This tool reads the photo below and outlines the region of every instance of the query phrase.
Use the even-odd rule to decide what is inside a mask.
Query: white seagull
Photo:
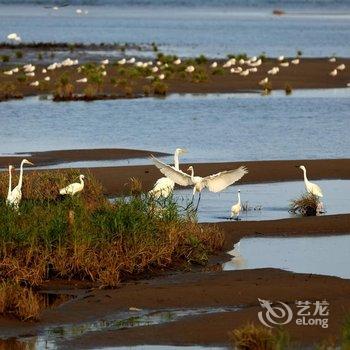
[[[78,183],[73,183],[69,185],[64,188],[60,189],[59,192],[62,195],[68,195],[72,196],[82,191],[84,187],[84,180],[85,176],[83,175],[79,175],[79,178],[80,182]]]

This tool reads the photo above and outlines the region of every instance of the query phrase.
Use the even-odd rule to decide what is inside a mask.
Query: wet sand
[[[265,161],[248,161],[236,162],[214,163],[202,163],[194,164],[195,175],[205,176],[225,170],[234,169],[245,164],[250,172],[241,179],[239,183],[247,184],[252,183],[274,182],[302,180],[302,172],[294,166],[302,164],[307,167],[310,179],[350,179],[350,159],[326,159],[324,160],[297,160]],[[131,166],[90,168],[89,171],[103,184],[106,195],[112,196],[125,192],[125,185],[129,180],[131,176],[140,179],[145,190],[151,189],[157,179],[163,176],[156,167],[152,165],[141,165],[139,166]],[[184,171],[192,164],[180,164],[180,168]]]
[[[162,81],[168,86],[168,93],[227,93],[245,91],[261,91],[259,81],[268,76],[272,89],[284,89],[288,84],[292,89],[319,88],[331,88],[346,87],[350,80],[350,58],[339,58],[333,63],[324,58],[301,58],[299,65],[291,65],[287,67],[281,67],[278,75],[267,75],[267,71],[280,63],[275,59],[266,59],[256,73],[251,73],[245,77],[238,74],[231,74],[228,68],[223,69],[223,74],[212,75],[213,69],[209,67],[212,61],[201,65],[201,69],[206,72],[207,81],[194,82],[195,73],[182,75],[177,73]],[[37,65],[36,76],[25,82],[17,82],[17,75],[9,76],[1,74],[1,83],[12,83],[15,87],[15,92],[25,96],[29,96],[52,93],[55,89],[58,81],[63,73],[67,72],[74,87],[74,94],[83,94],[85,88],[90,84],[79,84],[75,82],[83,76],[77,73],[76,67],[64,67],[46,74],[41,73],[43,66]],[[105,97],[110,95],[114,98],[128,98],[144,96],[144,87],[148,86],[152,94],[151,81],[143,77],[128,78],[127,89],[123,86],[118,86],[111,82],[111,78],[124,79],[118,72],[120,68],[110,64],[106,68],[107,76],[103,78],[99,93]],[[333,77],[328,74],[340,64],[345,64],[347,68],[343,71],[339,71],[337,77]],[[43,82],[37,87],[29,86],[29,83],[36,80]],[[43,78],[48,75],[52,78],[50,82],[44,82]],[[224,61],[218,60],[218,67],[222,66]],[[290,61],[290,57],[285,60]]]
[[[144,158],[148,157],[152,154],[159,156],[165,156],[170,154],[145,150],[123,149],[76,149],[74,150],[58,150],[39,152],[35,152],[17,153],[13,155],[5,156],[0,156],[0,167],[6,167],[10,164],[15,164],[19,163],[21,159],[25,157],[37,166],[42,166],[81,161],[94,161],[117,160],[137,158]]]
[[[159,325],[136,327],[131,329],[105,330],[89,333],[59,342],[59,347],[73,349],[124,345],[159,344],[175,344],[228,345],[227,332],[243,325],[250,321],[259,324],[257,314],[261,309],[256,298],[285,301],[295,310],[294,304],[295,300],[327,300],[330,304],[329,328],[325,329],[316,326],[305,329],[292,323],[285,327],[294,339],[303,344],[307,344],[331,337],[337,339],[343,318],[350,310],[350,281],[334,277],[292,273],[276,269],[256,269],[237,271],[178,274],[141,282],[124,284],[120,288],[113,290],[89,290],[86,294],[59,307],[45,311],[39,323],[25,323],[13,320],[0,319],[1,334],[16,336],[21,334],[34,335],[45,326],[84,322],[100,319],[117,312],[127,311],[129,307],[152,310],[233,306],[242,306],[241,310],[234,312],[222,312],[192,317]]]
[[[26,323],[7,318],[0,318],[0,335],[5,336],[36,335],[46,326],[57,324],[73,324],[101,319],[107,316],[135,307],[143,309],[162,309],[237,306],[242,306],[241,310],[234,312],[216,313],[190,317],[177,321],[156,325],[117,330],[103,330],[60,341],[58,347],[75,349],[107,346],[153,344],[175,344],[228,345],[227,332],[250,321],[259,324],[257,314],[261,309],[256,298],[285,301],[295,310],[295,300],[326,300],[330,302],[329,329],[315,326],[303,327],[291,323],[286,328],[295,340],[305,345],[330,338],[339,339],[341,325],[345,316],[350,312],[350,280],[327,276],[320,276],[309,274],[300,274],[274,269],[260,269],[222,272],[220,264],[229,258],[224,252],[231,249],[240,238],[251,236],[297,236],[332,235],[350,233],[350,214],[267,221],[233,222],[218,223],[225,235],[225,244],[222,252],[211,258],[210,267],[194,267],[193,272],[165,274],[153,279],[123,283],[119,288],[111,290],[87,289],[86,285],[72,282],[63,284],[58,281],[45,284],[44,289],[65,290],[76,287],[77,298],[57,308],[44,311],[40,321],[36,323]],[[196,164],[195,169],[199,175],[207,175],[221,170],[233,168],[245,164],[251,172],[242,179],[244,183],[302,180],[302,173],[294,166],[302,163],[307,166],[311,179],[350,179],[350,158],[329,160],[269,161]],[[143,166],[93,168],[89,169],[103,184],[107,195],[115,195],[126,190],[124,185],[131,176],[142,179],[145,189],[149,189],[155,180],[162,175],[153,165]],[[188,165],[181,165],[181,169],[186,169]]]

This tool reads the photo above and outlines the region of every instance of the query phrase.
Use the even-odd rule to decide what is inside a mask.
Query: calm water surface
[[[178,147],[186,147],[189,152],[181,161],[194,162],[276,159],[348,158],[350,154],[350,89],[336,89],[332,90],[299,90],[289,96],[276,92],[267,98],[253,93],[247,94],[173,95],[163,99],[152,98],[131,100],[56,103],[35,98],[0,103],[0,153],[40,151],[59,149],[100,148],[107,147],[145,149],[171,152]]]
[[[243,238],[240,242],[238,253],[233,253],[237,256],[223,265],[224,270],[250,269],[272,267],[302,273],[308,273],[337,276],[343,278],[350,278],[350,271],[349,267],[350,261],[350,235],[342,235],[340,236],[306,237],[260,238]]]
[[[350,6],[348,1],[327,2],[323,1],[273,2],[265,1],[262,7],[256,0],[252,7],[247,1],[222,2],[172,1],[170,6],[158,6],[169,2],[136,2],[136,6],[132,6],[132,1],[120,1],[114,7],[112,2],[103,6],[90,6],[78,7],[88,11],[87,15],[76,15],[77,6],[67,6],[56,11],[52,8],[52,2],[44,2],[40,5],[30,2],[25,5],[0,5],[0,39],[5,40],[8,33],[18,32],[24,42],[39,41],[79,42],[98,43],[129,42],[138,44],[156,42],[162,51],[183,56],[191,56],[203,53],[212,57],[225,56],[230,53],[246,52],[251,55],[259,54],[264,51],[269,55],[295,55],[297,50],[302,50],[305,56],[329,56],[334,53],[340,56],[349,56],[350,28]],[[287,16],[272,16],[272,9],[286,6]],[[45,8],[44,4],[51,5]]]

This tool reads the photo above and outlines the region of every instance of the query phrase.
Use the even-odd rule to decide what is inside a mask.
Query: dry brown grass
[[[318,208],[320,204],[319,199],[318,197],[314,195],[309,193],[305,193],[296,199],[291,201],[290,207],[289,211],[295,214],[300,214],[304,216],[315,216],[317,213]]]
[[[40,302],[39,298],[31,289],[22,287],[17,284],[9,282],[2,282],[0,285],[0,314],[4,315],[9,314],[19,318],[23,320],[37,320],[41,311],[42,311],[42,306]]]
[[[273,335],[271,330],[261,326],[256,326],[253,324],[249,324],[241,328],[236,329],[229,333],[229,337],[232,344],[236,349],[243,350],[274,350],[273,343]]]
[[[277,329],[273,331],[267,328],[260,325],[256,326],[254,323],[250,323],[242,327],[229,332],[229,338],[233,348],[240,350],[286,350],[291,348],[289,334],[282,329]]]
[[[223,246],[223,234],[215,226],[202,226],[191,220],[189,213],[182,213],[175,202],[170,198],[161,203],[143,193],[140,180],[131,179],[131,195],[111,203],[103,196],[101,185],[88,174],[84,191],[79,196],[58,198],[58,189],[73,181],[79,175],[78,171],[69,170],[64,172],[26,173],[23,191],[23,199],[19,208],[20,214],[7,207],[4,200],[0,200],[0,282],[35,287],[50,279],[73,279],[89,281],[97,285],[113,287],[124,281],[141,275],[157,273],[161,270],[206,263],[209,255]],[[19,294],[15,302],[8,299],[7,293],[2,293],[3,313],[12,312],[16,315],[25,315],[32,319],[39,310],[30,291],[22,292],[15,288],[12,294]],[[6,192],[7,176],[2,174],[0,181],[1,195],[4,199]],[[30,300],[29,306],[20,302],[25,299]],[[19,296],[26,292],[24,299]]]

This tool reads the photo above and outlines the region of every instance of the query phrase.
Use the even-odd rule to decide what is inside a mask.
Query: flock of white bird
[[[163,197],[166,198],[172,193],[176,184],[182,186],[193,186],[192,203],[195,195],[198,191],[199,196],[196,208],[198,210],[202,190],[205,188],[212,192],[220,192],[239,180],[248,172],[247,168],[243,166],[233,170],[224,171],[211,175],[205,177],[195,176],[193,166],[191,166],[187,169],[190,173],[190,175],[180,170],[179,165],[179,156],[187,152],[185,149],[177,148],[174,154],[174,166],[169,165],[152,156],[152,159],[155,165],[165,177],[158,179],[149,194],[157,198]],[[323,195],[321,188],[317,184],[313,183],[308,180],[305,166],[301,165],[298,167],[303,171],[305,188],[308,193],[316,196],[322,199]],[[239,189],[237,194],[238,202],[231,206],[231,218],[239,219],[239,215],[242,210],[240,191]]]
[[[31,165],[35,165],[26,159],[22,159],[20,166],[20,174],[18,184],[12,190],[12,172],[14,169],[14,165],[9,165],[8,169],[9,175],[8,194],[7,192],[6,204],[11,207],[18,211],[19,209],[19,205],[22,199],[22,193],[23,177],[24,165],[26,164]],[[59,195],[68,195],[72,196],[82,191],[84,187],[84,175],[80,175],[79,178],[80,182],[73,183],[59,190]]]
[[[246,167],[242,166],[236,169],[224,171],[204,177],[199,176],[195,176],[193,165],[186,170],[191,174],[181,171],[179,165],[179,156],[185,154],[187,151],[181,148],[176,148],[174,155],[174,166],[169,165],[152,156],[151,158],[155,165],[164,176],[157,180],[153,188],[148,194],[157,199],[161,197],[166,198],[170,196],[174,190],[175,184],[185,187],[193,186],[192,203],[197,192],[199,194],[197,204],[195,209],[197,212],[201,196],[202,190],[206,188],[210,191],[215,193],[223,191],[228,187],[242,178],[248,171]],[[35,165],[26,159],[22,159],[20,166],[20,174],[18,184],[12,190],[12,172],[14,169],[13,165],[9,165],[8,169],[9,175],[8,193],[7,195],[6,204],[18,211],[22,196],[23,174],[25,164]],[[79,177],[79,182],[73,183],[59,190],[59,195],[68,195],[72,196],[84,190],[84,182],[85,176],[81,174]],[[303,172],[305,188],[307,192],[316,196],[322,199],[323,195],[321,188],[317,184],[313,183],[308,180],[305,166],[301,165],[299,167]],[[239,216],[242,209],[240,190],[237,191],[238,202],[231,206],[231,217],[239,221]]]
[[[262,59],[255,56],[251,57],[237,59],[232,57],[222,64],[222,68],[228,68],[231,74],[236,74],[245,77],[258,72],[259,68],[262,64]],[[167,78],[166,73],[161,71],[167,68],[170,64],[159,61],[154,62],[151,60],[145,62],[136,60],[135,56],[128,59],[124,58],[117,61],[117,64],[122,66],[126,64],[134,65],[139,68],[151,68],[152,74],[146,77],[147,80],[163,80]],[[277,57],[277,65],[267,71],[267,76],[258,82],[259,85],[264,86],[269,82],[269,76],[279,75],[280,69],[300,64],[300,56],[288,61],[284,56]],[[42,69],[42,73],[45,74],[58,68],[79,65],[79,60],[67,58],[61,62],[55,62],[51,64],[46,68]],[[35,66],[28,64],[22,67],[26,77],[35,77]],[[340,64],[328,74],[333,77],[337,76],[339,72],[344,71],[346,67],[345,64]],[[11,33],[6,37],[12,41],[17,42],[21,40],[20,36],[16,33]],[[103,69],[110,63],[108,59],[104,59],[100,63],[103,70],[102,75],[107,77],[107,71]],[[189,65],[184,68],[185,73],[192,74],[196,69],[194,65]],[[17,67],[2,73],[6,75],[12,75],[19,72],[20,68]],[[215,69],[220,65],[216,60],[210,64],[210,69]],[[39,87],[40,83],[37,79],[28,85],[35,87]],[[77,83],[87,83],[88,79],[85,77],[76,80]],[[183,62],[178,58],[173,61],[173,65],[179,65]],[[331,57],[328,61],[335,63],[337,58]],[[44,81],[50,81],[50,76],[45,76]],[[78,14],[82,14],[84,12],[80,9],[76,9]],[[77,70],[79,74],[83,71],[81,66]],[[346,85],[350,87],[350,83]]]

